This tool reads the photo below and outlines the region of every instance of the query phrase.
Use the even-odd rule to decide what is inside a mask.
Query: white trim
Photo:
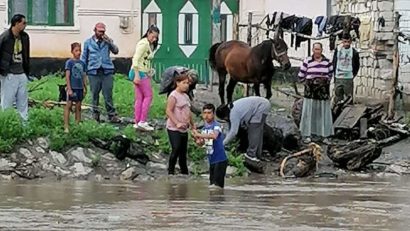
[[[189,58],[196,49],[197,47],[197,45],[179,45],[179,46],[183,52],[186,56],[187,57]]]
[[[101,9],[91,8],[93,9],[87,8],[79,8],[78,13],[79,16],[124,16],[131,17],[129,16],[138,17],[139,14],[139,10],[130,10],[114,9],[116,10],[110,9]],[[148,12],[151,13],[157,13],[155,12]]]
[[[185,19],[186,15],[184,12],[183,14],[179,14],[178,19],[178,44],[183,45],[185,44],[185,35],[186,31],[185,24]],[[191,45],[197,45],[199,41],[199,15],[197,14],[192,14],[192,22],[193,26],[192,30],[192,44],[188,44]]]
[[[226,29],[226,40],[229,41],[233,39],[233,15],[231,14],[229,15],[227,15],[226,24],[227,22]]]
[[[198,12],[191,2],[189,1],[186,2],[186,3],[180,11],[179,13],[181,14],[182,13],[190,13],[195,14],[193,13],[198,13]]]
[[[0,3],[0,11],[2,11],[7,12],[8,10],[7,11],[8,8],[7,7],[8,1],[4,1],[6,2]]]
[[[160,31],[160,33],[158,39],[159,40],[158,44],[162,44],[162,31],[163,19],[161,10],[156,3],[155,0],[152,0],[143,11],[142,18],[142,36],[147,31],[148,27],[148,15],[149,13],[153,14],[152,13],[156,14],[156,25]],[[158,46],[156,51],[158,51],[160,47],[161,46]]]
[[[232,14],[232,12],[224,1],[223,3],[222,1],[220,9],[220,14]]]
[[[161,13],[157,14],[157,25],[156,25],[158,28],[160,32],[158,38],[159,39],[158,44],[162,44],[162,40],[163,30],[162,31],[163,27],[162,29],[163,22],[163,18]],[[156,49],[159,50],[159,47]]]
[[[146,13],[144,12],[142,16],[142,35],[147,31],[148,27],[148,13]]]
[[[156,25],[160,31],[159,36],[159,44],[162,44],[162,23],[163,19],[162,14],[158,13],[153,13],[156,14]],[[142,31],[141,34],[144,35],[148,28],[148,14],[152,12],[144,12],[142,16],[142,28],[141,26]]]
[[[178,43],[181,44],[185,44],[185,14],[179,14],[178,19]]]
[[[144,12],[149,13],[161,13],[161,10],[156,3],[155,0],[152,0],[147,6],[144,10]]]
[[[200,28],[198,27],[200,27],[199,20],[199,15],[197,14],[193,14],[193,24],[192,39],[192,43],[194,44],[198,44],[199,40],[199,32]]]

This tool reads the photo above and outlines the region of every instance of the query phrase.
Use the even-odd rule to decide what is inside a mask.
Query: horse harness
[[[287,54],[287,49],[286,49],[283,51],[279,53],[278,52],[276,49],[275,45],[273,42],[272,49],[272,53],[271,51],[272,57],[273,60],[275,56],[276,57],[278,58],[286,54]]]

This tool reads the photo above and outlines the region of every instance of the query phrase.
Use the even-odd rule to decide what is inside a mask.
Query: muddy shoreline
[[[167,171],[168,155],[159,153],[148,154],[150,160],[146,163],[142,163],[138,161],[128,158],[122,160],[118,160],[113,153],[93,146],[87,147],[73,147],[66,151],[61,153],[50,150],[47,138],[39,138],[35,140],[30,140],[26,143],[19,145],[14,152],[7,154],[0,154],[0,180],[38,179],[47,181],[72,179],[77,180],[106,181],[133,181],[137,182],[152,181],[168,178]],[[404,151],[410,147],[410,140],[407,139],[384,149],[382,154],[379,158],[362,170],[354,172],[335,167],[333,162],[326,155],[327,145],[322,146],[323,151],[322,158],[318,164],[318,168],[311,177],[335,178],[352,176],[367,177],[390,177],[410,174],[410,155]],[[285,151],[281,151],[274,157],[267,157],[264,174],[251,173],[248,169],[244,177],[279,177],[280,160],[291,153]],[[181,176],[189,179],[208,178],[208,165],[206,157],[199,165],[194,166],[194,163],[190,161],[188,163],[191,175],[187,177]],[[231,178],[235,173],[236,169],[229,165],[227,173],[227,178]]]

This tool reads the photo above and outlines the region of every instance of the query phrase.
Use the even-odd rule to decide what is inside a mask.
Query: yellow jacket
[[[143,38],[137,43],[134,55],[132,61],[132,66],[135,70],[143,72],[147,72],[150,71],[151,67],[151,59],[153,58],[154,54],[152,50],[149,42],[147,38]]]

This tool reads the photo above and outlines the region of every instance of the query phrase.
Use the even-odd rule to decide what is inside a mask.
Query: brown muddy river
[[[339,179],[322,178],[298,180],[287,180],[276,178],[257,179],[253,178],[229,180],[224,191],[209,190],[206,180],[197,180],[175,179],[144,183],[68,181],[62,182],[0,182],[0,230],[237,230],[382,230],[410,230],[410,177],[364,178],[353,178]]]

